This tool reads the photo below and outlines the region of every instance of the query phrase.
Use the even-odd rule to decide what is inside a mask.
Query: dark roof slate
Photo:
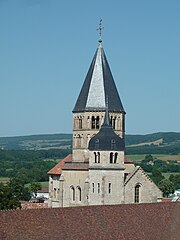
[[[100,206],[76,207],[68,208],[40,209],[19,210],[7,211],[0,211],[0,240],[49,240],[51,239],[56,240],[62,239],[65,240],[89,240],[93,239],[110,240],[168,240],[178,240],[180,235],[180,203],[174,203],[169,203],[132,204],[111,205],[111,206],[104,205]]]
[[[103,151],[124,151],[125,147],[125,143],[124,139],[119,137],[114,131],[111,124],[110,125],[108,108],[107,106],[106,109],[103,126],[102,124],[100,131],[95,135],[95,136],[90,139],[88,149],[92,151],[96,150]]]
[[[87,74],[81,90],[73,111],[74,112],[95,111],[105,111],[105,102],[107,97],[108,97],[109,105],[109,111],[112,112],[125,112],[120,98],[113,78],[105,53],[101,44],[102,43],[100,43],[91,63],[90,67]],[[103,107],[99,107],[94,105],[93,107],[88,107],[87,104],[87,100],[89,95],[90,85],[92,84],[92,80],[93,72],[96,67],[95,65],[98,53],[101,57],[100,65],[101,64],[103,75],[100,79],[100,81],[103,81],[104,93],[103,102],[104,100],[104,105]],[[97,95],[93,95],[95,96],[90,96],[94,98],[94,102],[96,102]]]

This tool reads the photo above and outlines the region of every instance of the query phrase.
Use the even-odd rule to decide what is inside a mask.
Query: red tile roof
[[[72,157],[72,154],[69,154],[67,157],[62,160],[53,168],[47,173],[50,175],[58,175],[62,173],[62,167],[66,161],[71,161]]]
[[[80,163],[76,162],[75,163],[71,162],[73,163],[65,163],[62,168],[62,170],[88,170],[89,168],[89,163],[83,163],[85,162]]]
[[[124,163],[127,164],[133,164],[133,161],[126,156],[124,158]]]
[[[66,240],[95,240],[93,239],[109,240],[178,240],[180,235],[180,203],[176,202],[177,203],[162,203],[140,204],[128,204],[105,206],[107,205],[97,206],[79,207],[65,208],[43,209],[15,210],[11,211],[0,211],[0,240],[57,240],[61,239]]]
[[[72,161],[72,154],[69,154],[67,157],[62,160],[53,168],[47,173],[50,175],[57,175],[62,174],[62,170],[88,170],[89,164],[89,162],[88,161],[83,163],[75,162],[77,163],[73,162]],[[125,156],[125,164],[133,164],[132,160],[131,160]]]
[[[27,202],[23,202],[25,203],[21,203],[22,210],[23,209],[37,209],[44,208],[48,208],[48,204],[46,203],[37,203]]]

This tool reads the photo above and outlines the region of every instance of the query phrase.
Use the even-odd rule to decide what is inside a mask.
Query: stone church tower
[[[155,202],[162,197],[162,193],[152,181],[140,167],[135,167],[132,161],[126,158],[124,154],[125,150],[125,143],[124,139],[125,133],[125,112],[114,81],[112,74],[103,49],[101,37],[99,43],[78,98],[73,111],[73,146],[72,153],[62,160],[52,169],[48,172],[49,176],[49,207],[60,207],[79,206],[94,205],[113,204],[132,203]]]
[[[105,106],[106,98],[108,98],[109,111],[110,115],[110,120],[113,127],[115,131],[120,137],[124,138],[125,127],[124,124],[125,111],[124,110],[112,75],[102,46],[102,42],[103,41],[99,40],[99,44],[91,64],[85,80],[76,103],[73,112],[73,123],[74,121],[73,130],[73,161],[84,161],[84,159],[88,159],[87,150],[89,141],[99,130],[101,125],[102,125],[105,112]]]

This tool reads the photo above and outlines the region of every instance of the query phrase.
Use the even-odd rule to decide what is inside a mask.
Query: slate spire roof
[[[73,112],[96,111],[105,111],[106,106],[106,99],[108,95],[109,108],[109,112],[124,112],[124,109],[117,90],[112,74],[103,49],[102,42],[103,41],[99,41],[99,44],[89,69],[83,85],[73,111]]]

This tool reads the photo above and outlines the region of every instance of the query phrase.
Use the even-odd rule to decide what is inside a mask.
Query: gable
[[[147,174],[144,171],[144,170],[139,167],[136,167],[134,171],[131,174],[126,180],[124,186],[125,184],[125,202],[128,203],[136,203],[134,202],[143,203],[147,203],[156,202],[162,199],[162,193],[160,190]],[[136,190],[134,190],[138,187],[139,188],[138,193],[138,200],[135,200],[135,195]]]

